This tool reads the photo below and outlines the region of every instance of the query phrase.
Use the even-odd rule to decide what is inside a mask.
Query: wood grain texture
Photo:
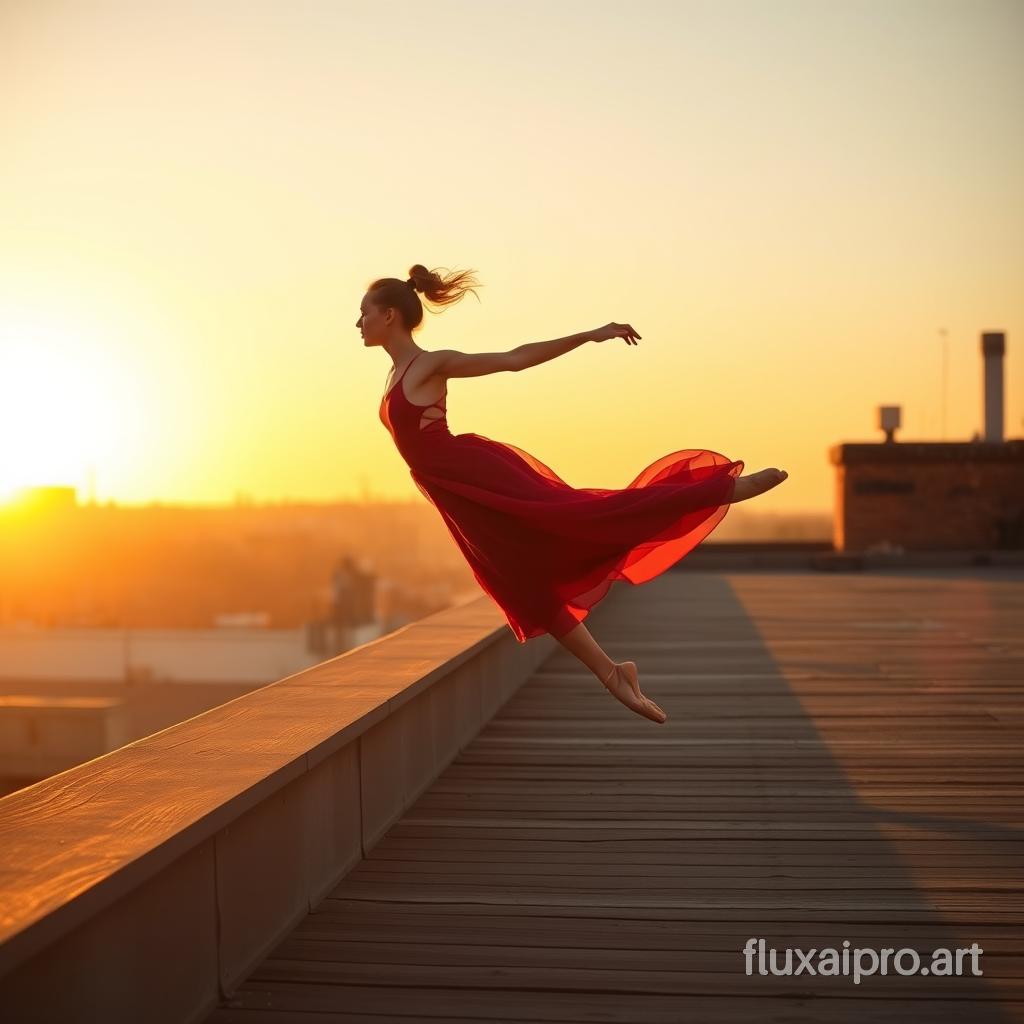
[[[587,622],[612,658],[636,660],[644,689],[670,714],[663,727],[631,715],[560,647],[353,871],[208,1019],[208,1024],[417,1021],[826,1022],[968,1021],[995,1024],[1024,1018],[1024,577],[1019,570],[921,570],[857,574],[672,572],[607,600]],[[983,977],[886,976],[848,977],[745,975],[742,947],[753,936],[778,949],[840,947],[936,949],[981,945]]]

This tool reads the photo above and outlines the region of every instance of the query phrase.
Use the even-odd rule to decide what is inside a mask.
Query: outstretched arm
[[[432,353],[433,373],[446,378],[480,376],[503,371],[518,371],[550,360],[566,353],[589,341],[603,341],[615,337],[623,337],[628,343],[635,344],[638,337],[630,325],[613,323],[597,329],[551,340],[522,344],[506,352],[484,353],[466,353],[455,350],[439,350]]]
[[[505,371],[514,371],[520,368],[515,350],[503,352],[469,353],[447,349],[434,351],[428,355],[431,360],[433,373],[443,378],[480,376]]]
[[[629,344],[637,345],[636,338],[641,338],[629,324],[619,324],[613,322],[599,328],[557,339],[520,345],[509,354],[515,357],[517,364],[516,368],[521,369],[536,365],[554,358],[572,350],[588,341],[602,342],[614,338],[622,338]]]
[[[467,353],[454,350],[440,350],[435,353],[435,373],[446,378],[480,376],[503,371],[518,371],[556,357],[583,344],[591,338],[589,331],[548,341],[523,344],[505,352]]]
[[[565,337],[519,345],[510,353],[515,357],[517,364],[517,369],[523,369],[543,363],[566,353],[593,339],[593,332],[585,331]]]

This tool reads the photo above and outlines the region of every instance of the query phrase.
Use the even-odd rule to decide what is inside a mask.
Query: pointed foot
[[[612,670],[603,682],[605,686],[613,696],[631,710],[659,724],[663,724],[668,716],[656,703],[642,693],[639,686],[636,664],[630,660],[622,663],[614,663]]]
[[[768,468],[752,474],[741,476],[736,479],[731,501],[733,503],[751,498],[763,493],[782,483],[789,476],[787,471],[775,468]]]

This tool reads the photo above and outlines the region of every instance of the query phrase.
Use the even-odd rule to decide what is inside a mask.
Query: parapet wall
[[[189,1022],[202,1019],[349,872],[549,654],[555,642],[546,636],[519,645],[488,597],[438,614],[0,799],[0,1006],[10,1021]]]

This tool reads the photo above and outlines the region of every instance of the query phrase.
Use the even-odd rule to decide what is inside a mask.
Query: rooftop
[[[1021,1002],[1024,709],[1024,569],[959,567],[878,569],[853,573],[672,571],[640,587],[617,586],[587,622],[614,659],[637,661],[644,688],[671,716],[663,727],[628,713],[561,646],[516,645],[482,598],[209,712],[132,746],[139,770],[178,781],[180,804],[210,792],[189,846],[180,821],[157,837],[166,850],[148,885],[177,870],[189,894],[208,883],[217,913],[177,912],[164,894],[135,925],[157,979],[171,978],[197,956],[190,921],[207,940],[218,989],[170,1011],[152,984],[134,983],[153,1020],[269,1023],[328,1013],[331,1021],[822,1021],[883,1021],[922,1020],[1007,1021]],[[856,947],[931,950],[980,946],[983,975],[941,976],[789,977],[745,973],[744,946],[753,937],[778,950]],[[26,824],[32,801],[81,805],[105,760],[121,774],[131,769],[130,755],[120,751],[0,801],[0,825]],[[36,938],[0,992],[50,1005],[45,979],[75,954],[74,938],[38,937],[55,904],[36,914]],[[334,823],[336,862],[313,883],[293,849],[311,847],[303,810]],[[125,845],[69,832],[80,869]],[[231,756],[267,775],[259,791],[212,769]],[[358,763],[356,816],[343,825],[344,765]],[[279,751],[303,746],[306,762],[272,782]],[[451,744],[441,741],[456,709],[477,706],[477,725],[460,715]],[[331,721],[348,680],[348,735]],[[245,788],[247,810],[226,813],[228,792]],[[188,778],[188,749],[201,753],[207,775]],[[109,968],[127,987],[135,965],[122,959]],[[399,726],[401,708],[416,708],[422,729]],[[214,835],[212,881],[205,883],[206,835]],[[444,696],[447,677],[460,679],[461,705]],[[275,909],[278,887],[300,894],[286,909]],[[51,857],[50,890],[68,878]],[[22,866],[40,887],[47,883],[37,863]],[[437,771],[419,745],[429,733]],[[8,914],[8,933],[8,952],[20,933]],[[397,777],[403,800],[383,799]],[[329,764],[336,787],[313,775]],[[16,883],[8,855],[5,884]],[[358,832],[352,856],[341,849]]]

